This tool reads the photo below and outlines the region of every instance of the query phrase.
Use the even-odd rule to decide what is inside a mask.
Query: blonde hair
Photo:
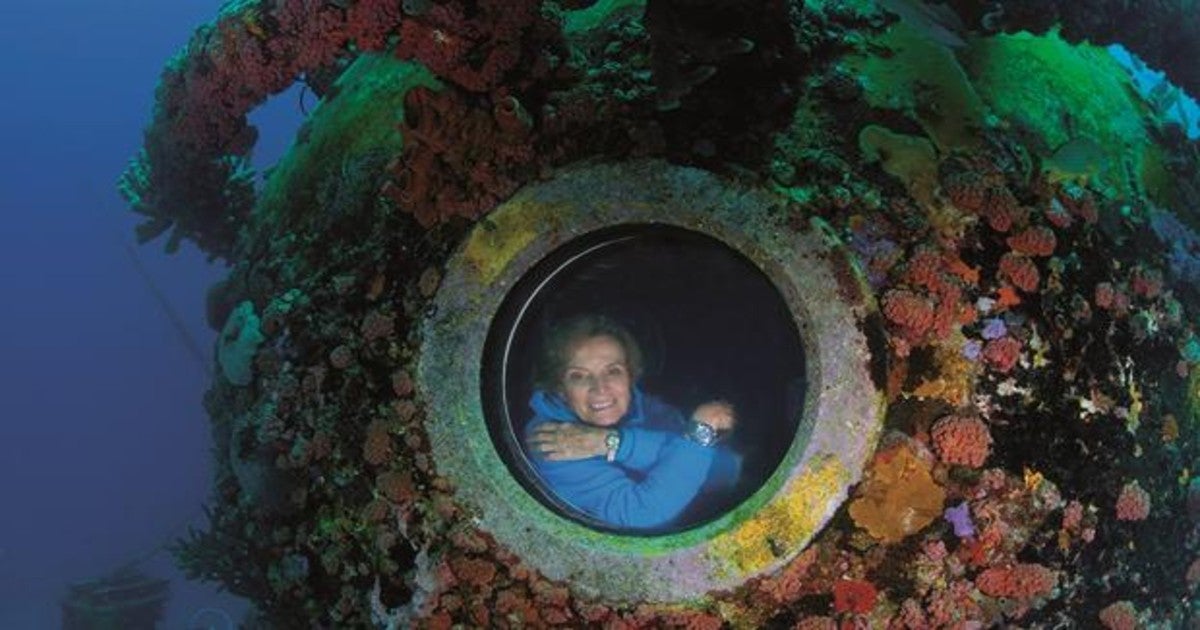
[[[571,349],[580,342],[591,338],[607,336],[615,340],[623,349],[632,380],[636,381],[642,374],[643,359],[640,347],[631,332],[625,327],[607,316],[595,314],[584,314],[567,319],[552,326],[543,339],[534,377],[534,387],[546,391],[556,391],[560,388],[561,380],[570,360]]]

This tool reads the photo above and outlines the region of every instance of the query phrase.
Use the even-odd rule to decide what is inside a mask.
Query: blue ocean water
[[[1177,123],[1185,130],[1188,137],[1192,139],[1200,138],[1200,107],[1194,97],[1180,90],[1167,79],[1164,73],[1148,66],[1122,46],[1114,45],[1107,48],[1113,57],[1130,71],[1135,86],[1148,101],[1160,107],[1164,120]]]
[[[161,67],[198,25],[216,16],[220,1],[102,3],[97,0],[50,0],[37,3],[5,3],[0,13],[0,82],[5,86],[0,105],[0,206],[6,223],[0,229],[0,531],[0,629],[61,628],[59,602],[70,582],[97,578],[133,560],[150,576],[173,580],[164,627],[184,628],[195,612],[207,607],[227,610],[237,618],[245,604],[210,585],[185,582],[162,547],[204,521],[201,507],[210,487],[210,437],[201,397],[209,382],[210,347],[215,334],[204,324],[204,292],[224,272],[187,244],[173,257],[162,253],[162,241],[137,247],[132,231],[137,219],[116,193],[115,179],[140,145]],[[287,145],[299,115],[296,95],[288,92],[255,114],[263,134],[256,157],[269,161]],[[129,255],[130,247],[204,354],[205,364],[195,361]]]
[[[141,143],[141,129],[149,121],[154,86],[163,64],[196,26],[214,17],[221,3],[215,0],[168,3],[47,0],[41,3],[7,3],[0,17],[0,48],[9,62],[0,67],[3,167],[0,171],[0,204],[6,220],[0,234],[0,462],[0,628],[51,628],[59,626],[59,602],[71,582],[99,577],[133,560],[149,575],[171,579],[172,595],[164,627],[183,628],[198,614],[224,610],[235,620],[246,604],[207,585],[185,582],[162,547],[202,520],[201,507],[210,486],[209,434],[200,398],[208,384],[213,333],[203,323],[205,287],[225,273],[186,243],[176,256],[163,255],[160,241],[140,248],[133,244],[132,227],[138,222],[115,192],[114,181]],[[253,117],[261,133],[255,157],[260,166],[269,164],[289,140],[299,115],[298,94],[293,90],[274,99]],[[154,292],[163,294],[203,352],[202,362],[195,362]],[[1200,119],[1193,100],[1163,100],[1195,136]],[[1161,84],[1153,71],[1132,66],[1147,94]],[[155,287],[150,287],[126,252],[132,246]]]

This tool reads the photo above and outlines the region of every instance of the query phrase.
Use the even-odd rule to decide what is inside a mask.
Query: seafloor
[[[958,20],[919,2],[657,0],[478,0],[240,0],[200,29],[165,69],[144,145],[120,183],[134,210],[145,216],[140,238],[190,239],[231,269],[209,295],[208,323],[220,333],[215,381],[205,400],[212,421],[217,468],[208,527],[179,542],[177,558],[192,576],[217,582],[256,604],[252,627],[797,627],[801,628],[1196,627],[1200,616],[1200,339],[1200,153],[1179,116],[1183,94],[1167,82],[1146,96],[1102,45],[1121,43],[1184,90],[1199,93],[1200,11],[1194,2],[950,2]],[[423,322],[461,239],[521,187],[583,162],[616,163],[649,158],[692,167],[777,195],[792,226],[824,220],[858,261],[882,317],[886,427],[878,448],[848,500],[809,545],[778,569],[688,603],[615,602],[543,576],[479,527],[429,453],[427,383],[418,382]],[[257,188],[246,161],[256,138],[246,112],[299,80],[321,98],[288,153]]]

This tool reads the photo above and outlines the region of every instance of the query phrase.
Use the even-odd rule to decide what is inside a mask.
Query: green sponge
[[[243,301],[234,310],[226,321],[219,339],[217,351],[218,362],[225,377],[231,383],[241,386],[249,385],[253,378],[252,362],[259,346],[265,339],[260,328],[260,319],[255,312],[253,302]]]

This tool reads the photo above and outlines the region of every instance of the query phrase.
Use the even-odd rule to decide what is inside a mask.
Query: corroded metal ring
[[[474,523],[550,579],[567,581],[582,594],[611,601],[689,602],[779,568],[800,552],[847,498],[879,436],[885,405],[881,387],[883,351],[873,343],[878,310],[858,271],[834,236],[817,219],[799,224],[788,220],[787,200],[773,193],[726,180],[706,171],[650,160],[570,168],[547,181],[528,186],[479,222],[453,255],[430,314],[424,322],[419,378],[430,412],[427,426],[439,472],[455,484],[456,499],[473,515]],[[728,513],[695,529],[657,536],[636,536],[594,530],[557,514],[533,498],[508,471],[489,435],[481,386],[481,366],[490,323],[508,291],[531,267],[558,247],[582,235],[618,224],[668,224],[706,234],[727,244],[754,262],[772,280],[791,312],[805,348],[808,391],[797,432],[779,468],[754,494]]]

